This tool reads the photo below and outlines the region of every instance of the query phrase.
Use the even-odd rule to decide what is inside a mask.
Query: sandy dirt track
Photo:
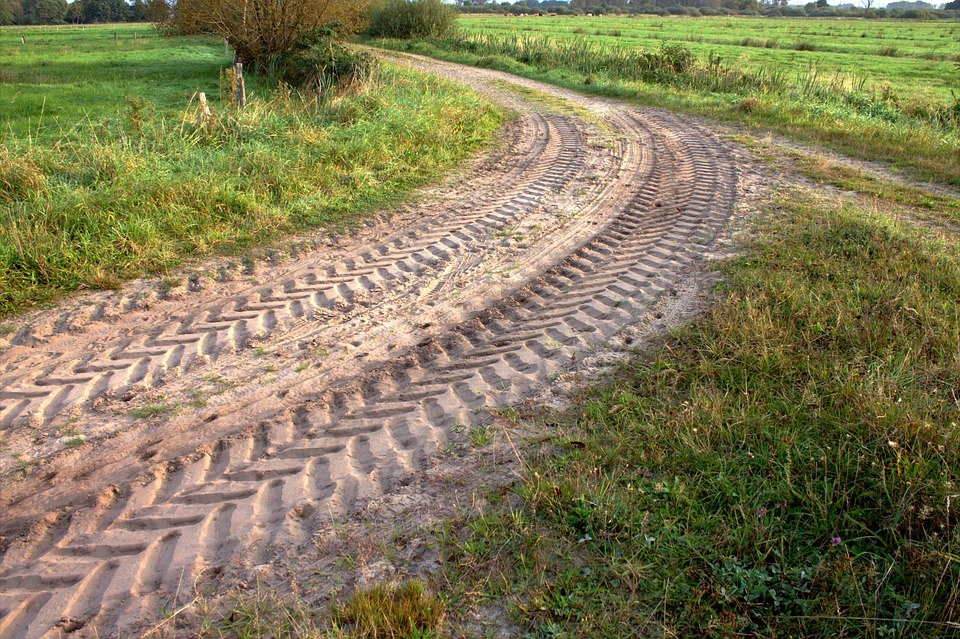
[[[11,455],[3,455],[0,495],[0,638],[136,636],[185,583],[224,584],[271,560],[273,549],[309,540],[319,521],[346,514],[412,480],[456,430],[489,421],[491,410],[530,397],[589,354],[615,343],[626,347],[642,338],[652,314],[681,317],[697,308],[704,293],[704,265],[738,206],[746,165],[744,154],[685,117],[584,96],[505,74],[404,56],[403,61],[466,83],[519,113],[499,147],[414,205],[384,216],[351,236],[299,245],[286,259],[266,259],[234,267],[222,261],[168,291],[149,283],[132,284],[119,293],[97,293],[21,320],[0,342],[0,432],[6,447],[33,465],[18,482]],[[549,106],[561,98],[570,108]]]

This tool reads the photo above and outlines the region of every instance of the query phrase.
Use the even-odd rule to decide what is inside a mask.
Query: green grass
[[[787,150],[781,150],[771,153],[759,145],[747,142],[759,156],[768,161],[796,170],[820,183],[871,198],[879,205],[894,212],[899,212],[916,219],[940,223],[960,224],[960,198],[931,192],[925,189],[880,178],[862,169],[838,164],[819,154]]]
[[[568,425],[552,438],[564,452],[531,464],[518,490],[528,506],[522,511],[493,512],[451,524],[442,535],[447,589],[454,617],[489,600],[514,601],[513,613],[530,637],[621,637],[627,628],[638,636],[751,636],[960,637],[960,507],[958,503],[960,350],[960,265],[955,234],[938,239],[892,219],[882,208],[868,210],[796,190],[766,210],[757,235],[740,257],[723,265],[725,280],[709,316],[672,336],[662,350],[633,358],[600,386],[585,390]]]
[[[960,93],[960,76],[955,65],[960,61],[960,21],[920,21],[886,20],[882,21],[735,17],[663,18],[651,16],[625,17],[532,17],[518,18],[465,13],[460,17],[459,26],[464,32],[509,35],[546,34],[559,39],[583,39],[598,44],[615,42],[623,47],[656,50],[663,42],[682,44],[705,59],[711,52],[747,70],[774,67],[790,72],[803,72],[812,64],[822,69],[823,75],[831,75],[839,70],[862,79],[869,85],[889,85],[896,93],[922,100],[950,102],[954,92]],[[799,51],[795,45],[806,43],[813,50]],[[620,33],[611,39],[610,32]]]
[[[741,53],[735,57],[716,48],[692,47],[686,39],[665,37],[637,41],[606,35],[587,37],[574,34],[575,24],[588,18],[528,18],[464,17],[462,33],[452,38],[426,41],[374,41],[379,45],[507,71],[578,90],[632,100],[641,104],[686,111],[776,132],[807,142],[831,147],[856,157],[887,162],[923,178],[949,184],[960,184],[960,95],[954,92],[960,78],[955,61],[914,60],[929,71],[929,77],[894,87],[886,79],[904,76],[899,66],[905,59],[876,55],[877,67],[868,71],[858,66],[859,55],[851,54],[829,62],[811,59],[798,63],[796,55],[823,53],[738,46]],[[729,28],[739,23],[705,19],[659,22],[700,24],[704,30]],[[789,20],[764,19],[761,24],[772,30]],[[642,29],[649,19],[619,19]],[[956,29],[955,23],[939,23],[942,32]],[[930,93],[928,86],[941,86],[942,91]],[[838,20],[843,29],[851,26]]]
[[[177,406],[166,402],[165,398],[160,397],[130,411],[129,415],[136,419],[148,420],[160,417],[164,417],[177,412],[178,408]]]
[[[419,582],[407,582],[398,586],[379,584],[367,590],[357,592],[348,603],[334,609],[333,622],[335,627],[347,629],[352,637],[359,639],[438,639],[444,623],[445,606]]]
[[[348,86],[320,101],[282,90],[256,91],[244,111],[212,99],[212,119],[204,124],[192,93],[202,88],[217,96],[223,44],[208,39],[130,40],[143,50],[117,61],[101,50],[114,46],[113,27],[81,30],[99,38],[70,60],[92,59],[72,66],[59,61],[77,38],[70,30],[41,32],[52,44],[9,73],[19,74],[49,61],[48,78],[63,79],[63,85],[26,77],[15,83],[0,84],[0,100],[21,101],[23,95],[32,95],[32,108],[10,112],[0,162],[0,317],[79,288],[114,287],[128,277],[163,273],[187,258],[234,253],[313,228],[337,228],[394,201],[439,175],[487,143],[502,121],[502,114],[473,94],[424,74],[384,66],[369,82]],[[150,69],[174,81],[163,84]]]
[[[214,103],[219,101],[220,69],[232,62],[232,53],[226,53],[221,42],[213,38],[161,38],[151,26],[126,24],[101,26],[0,27],[0,105],[0,139],[9,144],[32,138],[51,143],[79,127],[97,127],[103,119],[122,120],[126,115],[128,98],[148,100],[152,109],[167,117],[177,117],[196,92],[203,91]],[[257,95],[261,91],[255,84],[251,91]],[[27,43],[21,46],[21,33]]]

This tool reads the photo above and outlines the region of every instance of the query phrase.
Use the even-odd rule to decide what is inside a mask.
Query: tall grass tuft
[[[47,185],[46,177],[35,163],[27,157],[12,157],[9,149],[3,148],[0,152],[0,203],[9,205],[17,201],[41,195],[46,191]]]
[[[335,609],[333,615],[334,625],[352,630],[350,636],[356,639],[439,639],[444,621],[445,610],[442,602],[426,590],[421,582],[409,581],[397,586],[379,584],[368,590],[358,591],[348,603]]]

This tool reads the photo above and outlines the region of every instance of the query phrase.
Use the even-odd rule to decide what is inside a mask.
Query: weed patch
[[[333,616],[335,625],[347,628],[351,632],[350,636],[359,639],[429,639],[440,636],[444,618],[444,605],[425,589],[422,583],[410,581],[398,586],[378,585],[368,590],[357,592],[351,601],[335,610]]]
[[[419,582],[411,581],[399,585],[379,584],[369,589],[357,591],[347,603],[333,606],[333,612],[294,596],[282,596],[273,590],[260,585],[248,591],[234,591],[219,601],[211,600],[202,595],[195,597],[193,604],[199,614],[198,622],[192,627],[193,636],[206,639],[247,639],[277,637],[292,639],[440,639],[444,624],[445,606]],[[174,617],[170,617],[156,628],[161,628]]]

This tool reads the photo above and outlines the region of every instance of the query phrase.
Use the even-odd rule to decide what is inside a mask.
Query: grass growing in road
[[[469,592],[516,601],[513,612],[533,637],[621,637],[626,632],[662,636],[960,636],[960,491],[957,474],[960,464],[960,263],[957,236],[935,239],[882,213],[796,191],[771,208],[743,256],[724,265],[725,282],[708,317],[673,335],[661,350],[632,359],[603,384],[584,393],[571,425],[555,439],[564,453],[533,465],[519,488],[528,510],[486,514],[453,527],[445,536],[446,579],[453,594]]]
[[[197,622],[191,627],[191,636],[204,639],[265,639],[275,637],[290,639],[439,639],[442,635],[445,610],[443,604],[418,581],[409,581],[399,584],[380,583],[365,589],[359,589],[346,601],[334,605],[331,613],[296,596],[282,596],[258,583],[256,588],[233,591],[221,600],[212,601],[199,594],[192,603],[199,614]],[[169,617],[156,627],[158,631],[163,628],[175,617]],[[170,636],[157,631],[157,637]]]
[[[68,123],[62,117],[55,132],[43,125],[33,135],[18,133],[25,119],[11,120],[0,159],[0,316],[81,287],[115,287],[124,279],[147,273],[161,273],[187,258],[238,251],[307,229],[348,224],[377,207],[393,202],[473,153],[488,141],[503,119],[500,113],[476,96],[426,75],[385,66],[368,82],[352,85],[319,101],[279,89],[250,101],[244,110],[213,102],[211,119],[204,123],[198,104],[187,95],[172,116],[157,104],[152,93],[128,96],[109,117],[109,99],[99,105],[99,116]],[[192,58],[177,58],[181,41],[172,41],[165,60],[167,72],[174,75],[180,65],[190,66]],[[220,43],[198,40],[194,46],[223,50]],[[208,81],[219,82],[216,64],[208,67]]]

